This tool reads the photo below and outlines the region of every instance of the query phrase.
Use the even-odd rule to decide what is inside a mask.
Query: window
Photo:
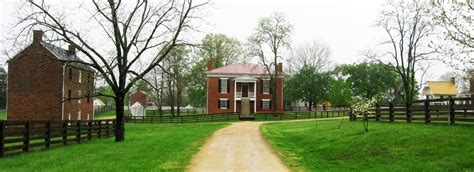
[[[78,80],[79,83],[82,83],[82,73],[83,72],[79,71],[79,75]]]
[[[77,113],[77,120],[81,120],[81,112],[80,109]]]
[[[68,120],[71,120],[71,113],[68,113]]]
[[[80,107],[81,101],[81,97],[82,99],[81,95],[81,91],[78,91],[78,103]]]
[[[222,109],[228,109],[229,105],[229,100],[227,99],[219,99],[219,108]]]
[[[87,113],[87,120],[90,120],[90,113]]]
[[[71,102],[71,93],[72,95],[70,88],[68,91],[68,101]]]
[[[270,109],[271,106],[270,101],[271,100],[262,100],[262,109]]]
[[[90,101],[90,94],[91,93],[87,92],[87,103],[91,102]]]
[[[270,92],[270,80],[263,80],[263,89],[262,87],[263,91],[263,94],[269,94]]]
[[[227,93],[228,87],[228,79],[220,79],[220,83],[221,87],[220,90],[221,88],[221,93]]]
[[[69,68],[69,80],[72,80],[72,74],[73,76],[72,72],[72,68]]]

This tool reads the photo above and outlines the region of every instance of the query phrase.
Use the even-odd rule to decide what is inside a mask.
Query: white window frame
[[[271,103],[270,99],[262,99],[262,109],[270,109],[270,101]]]
[[[87,113],[87,120],[90,120],[90,113]]]
[[[68,113],[68,120],[71,120],[71,113]]]
[[[82,71],[79,70],[79,74],[78,81],[80,83],[82,83]]]
[[[76,113],[78,113],[77,116],[78,114],[77,119],[77,120],[81,120],[81,110],[80,110]]]
[[[263,91],[262,89],[263,94],[269,94],[270,92],[270,79],[263,79],[263,83],[262,83],[263,85],[262,87]]]
[[[227,106],[227,104],[228,98],[221,98],[220,97],[219,102],[220,109],[228,109]],[[225,106],[222,106],[222,102],[224,102]]]
[[[228,81],[229,78],[220,78],[220,80],[221,84],[220,82],[221,87],[220,90],[221,88],[221,93],[227,93],[227,87],[229,87],[229,85],[227,85]]]
[[[79,106],[81,105],[81,99],[83,98],[81,97],[81,91],[78,91],[78,104],[79,104]],[[79,107],[80,108],[80,107]]]

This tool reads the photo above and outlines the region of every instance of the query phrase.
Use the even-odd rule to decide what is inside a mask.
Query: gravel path
[[[192,160],[188,168],[189,171],[197,172],[220,171],[289,171],[288,169],[281,161],[266,142],[260,133],[260,128],[261,122],[237,122],[216,132],[212,137],[201,149],[198,153]]]

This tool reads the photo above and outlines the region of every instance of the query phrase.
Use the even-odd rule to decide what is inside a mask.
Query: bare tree
[[[390,1],[387,9],[383,10],[379,19],[377,25],[384,30],[389,40],[383,44],[387,46],[388,51],[382,55],[377,57],[376,60],[381,63],[387,68],[396,72],[401,78],[403,82],[403,94],[405,102],[411,102],[414,98],[420,88],[417,84],[416,79],[416,74],[427,70],[420,62],[429,59],[430,55],[436,53],[436,51],[428,47],[428,39],[433,30],[432,25],[428,22],[430,18],[427,14],[426,4],[417,0],[413,1],[401,1]]]
[[[81,17],[65,15],[52,4],[48,4],[44,1],[36,1],[32,0],[27,2],[27,8],[21,10],[30,10],[25,17],[24,15],[18,25],[23,32],[33,28],[43,28],[48,33],[56,35],[58,40],[74,45],[87,60],[82,63],[95,69],[103,80],[112,87],[114,95],[101,95],[115,98],[116,105],[116,142],[124,141],[124,103],[125,95],[135,83],[160,64],[176,46],[185,43],[181,38],[183,32],[193,30],[192,21],[199,18],[195,13],[208,2],[196,4],[191,0],[171,0],[156,2],[141,0],[134,2],[127,2],[119,0],[98,1],[92,0],[90,4],[80,5],[90,11],[91,15],[87,16],[90,20],[86,23],[75,24],[78,20],[70,21],[68,17]],[[88,32],[97,34],[88,37]],[[105,36],[102,40],[100,36]]]
[[[310,66],[316,69],[316,71],[322,71],[328,68],[330,64],[329,57],[331,53],[329,46],[323,42],[317,40],[313,40],[315,41],[305,43],[295,48],[292,52],[291,59],[287,59],[289,66],[289,72],[293,72],[298,71],[305,66]]]
[[[432,0],[432,7],[430,12],[434,17],[434,24],[440,26],[442,34],[440,34],[441,41],[432,42],[431,46],[438,48],[444,56],[440,60],[449,66],[461,71],[466,72],[472,69],[472,65],[474,57],[474,21],[474,8],[473,1],[468,0],[464,1],[459,0],[453,1],[436,1]]]
[[[290,47],[291,39],[292,25],[288,21],[285,15],[281,13],[274,13],[272,16],[263,18],[260,20],[254,34],[249,38],[249,53],[253,56],[257,57],[262,65],[266,68],[267,72],[270,77],[272,87],[277,88],[277,78],[283,76],[283,74],[277,72],[278,64],[282,59],[283,61],[282,53],[284,49]],[[277,89],[273,89],[272,90],[272,106],[276,112],[277,109]]]

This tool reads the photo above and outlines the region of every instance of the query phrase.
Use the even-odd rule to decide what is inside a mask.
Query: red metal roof
[[[232,64],[212,70],[207,72],[207,74],[249,74],[253,75],[258,74],[264,74],[266,73],[266,69],[264,66],[256,64],[248,63],[246,64]]]

